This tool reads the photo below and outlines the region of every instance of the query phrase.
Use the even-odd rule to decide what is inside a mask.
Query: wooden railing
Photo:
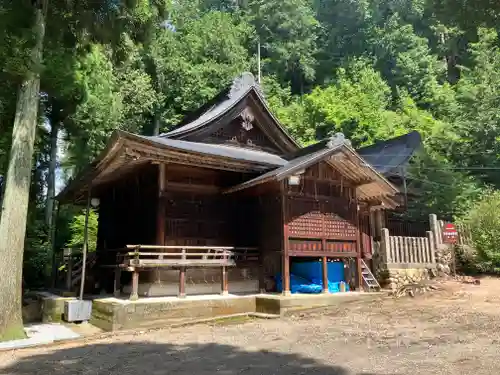
[[[116,296],[120,296],[121,284],[121,270],[132,272],[132,290],[129,298],[135,301],[138,297],[139,275],[139,269],[150,268],[170,267],[179,270],[179,297],[185,297],[186,269],[189,267],[221,267],[221,290],[222,294],[228,294],[227,266],[233,266],[238,262],[252,262],[259,261],[259,253],[257,248],[218,247],[212,246],[168,246],[146,245],[127,245],[125,251],[117,251],[117,258],[115,268],[115,275],[114,292]],[[153,252],[150,250],[158,250]]]
[[[391,236],[390,237],[388,229],[384,228],[382,231],[382,236],[380,246],[381,253],[384,258],[384,262],[389,266],[392,265],[395,267],[403,265],[409,268],[427,267],[435,264],[435,247],[432,233],[428,230],[427,237],[413,237]]]
[[[467,224],[456,224],[458,234],[457,243],[457,244],[462,245],[466,245],[471,246],[473,245],[471,229],[469,225]]]
[[[168,246],[146,245],[127,245],[125,251],[118,252],[116,264],[122,267],[176,267],[180,266],[199,267],[222,266],[233,266],[238,262],[251,262],[259,260],[259,256],[258,249],[254,248],[219,247],[209,246]]]

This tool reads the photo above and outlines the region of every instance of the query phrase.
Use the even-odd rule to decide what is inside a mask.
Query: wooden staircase
[[[367,292],[380,291],[381,288],[380,285],[374,276],[370,269],[365,262],[361,258],[361,267],[363,283],[363,287]]]
[[[80,261],[76,263],[73,267],[71,277],[71,284],[72,288],[77,286],[80,285],[82,274],[83,266],[83,262],[81,259]],[[87,254],[86,265],[86,271],[87,275],[88,275],[95,265],[97,261],[97,255],[94,251],[94,253],[89,253]]]

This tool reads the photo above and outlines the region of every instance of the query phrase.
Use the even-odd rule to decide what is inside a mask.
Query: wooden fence
[[[457,243],[457,244],[462,245],[467,245],[472,246],[473,242],[472,243],[472,238],[471,229],[469,225],[465,224],[456,224],[458,234]]]
[[[435,256],[435,244],[431,230],[427,232],[427,237],[414,237],[390,236],[388,228],[383,228],[380,249],[382,255],[385,263],[389,266],[397,267],[397,265],[403,266],[406,268],[422,268],[431,266],[436,263]]]

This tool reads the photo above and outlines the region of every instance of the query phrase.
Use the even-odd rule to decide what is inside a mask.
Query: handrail
[[[187,256],[205,256],[207,255],[214,256],[233,255],[233,253],[228,251],[222,251],[224,252],[212,253],[196,253],[182,252],[170,253],[156,252],[152,253],[140,252],[130,252],[126,253],[126,255],[133,256],[137,254],[144,256],[176,256],[180,255]]]
[[[177,245],[173,246],[171,245],[167,246],[159,245],[126,245],[126,249],[206,249],[235,250],[242,249],[242,250],[246,249],[253,250],[253,249],[257,250],[259,248],[253,247],[235,247],[229,246],[231,247],[223,246],[181,246]]]
[[[219,264],[224,265],[234,265],[236,261],[254,261],[258,260],[259,256],[258,248],[242,247],[195,246],[178,246],[144,245],[127,245],[126,249],[132,249],[135,251],[128,251],[124,250],[116,254],[116,263],[118,267],[138,267],[171,266],[178,266],[182,264],[196,266],[203,266]],[[178,248],[179,252],[162,252],[161,250],[170,250]],[[142,252],[141,249],[150,250],[159,250],[155,252]],[[190,252],[187,250],[199,250],[196,252]],[[201,253],[200,250],[207,250]]]

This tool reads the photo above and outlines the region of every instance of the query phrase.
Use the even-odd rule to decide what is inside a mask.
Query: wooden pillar
[[[361,260],[362,262],[361,256],[358,255],[356,259],[357,277],[357,287],[359,291],[361,291],[363,287],[363,280],[362,273]]]
[[[226,266],[222,266],[221,271],[221,294],[224,295],[228,295],[228,279],[227,270]]]
[[[130,300],[134,300],[134,301],[138,299],[138,295],[139,277],[139,272],[135,268],[133,272],[132,275],[132,291],[129,298]]]
[[[186,267],[182,266],[179,271],[179,292],[178,296],[179,298],[183,298],[186,296],[185,287],[185,283]]]
[[[323,289],[323,293],[329,293],[328,284],[328,274],[327,257],[323,256],[325,257],[322,257],[322,275]]]
[[[120,267],[116,267],[115,269],[114,288],[114,296],[118,298],[120,296],[121,290],[121,269]]]
[[[264,259],[262,250],[260,248],[259,255],[259,292],[261,293],[265,293],[266,291],[265,281],[264,264]]]
[[[165,221],[166,219],[165,204],[163,196],[165,190],[166,176],[166,166],[163,162],[158,165],[158,205],[157,210],[156,233],[156,244],[161,246],[165,245],[165,228],[166,224]]]
[[[282,290],[283,295],[289,295],[291,294],[290,289],[290,260],[288,256],[284,255],[283,258],[283,267],[282,280],[283,292]]]
[[[282,269],[282,283],[283,295],[290,295],[290,268],[289,245],[288,218],[287,209],[286,182],[287,181],[283,180],[281,186],[281,192],[282,214],[283,228],[282,245],[282,260],[283,264]]]
[[[357,271],[357,286],[358,290],[361,290],[363,285],[362,272],[361,262],[362,258],[362,245],[361,247],[362,239],[362,235],[360,217],[360,213],[359,204],[357,204],[356,207],[356,213],[355,213],[357,228],[357,239],[356,243],[357,251],[356,263]]]
[[[384,263],[392,263],[393,261],[391,253],[391,246],[390,241],[389,230],[383,227],[382,232],[380,246],[381,256],[383,260]]]
[[[434,237],[434,235],[432,231],[427,231],[426,233],[427,235],[427,239],[428,243],[430,263],[435,264],[436,262],[436,257],[435,253],[436,247]]]
[[[72,249],[68,249],[67,262],[67,266],[66,283],[66,287],[67,291],[71,291],[72,287],[72,280],[73,266],[73,262]]]
[[[434,246],[437,249],[441,242],[440,233],[439,223],[437,219],[437,215],[433,214],[429,214],[429,218],[431,230],[433,234]]]

